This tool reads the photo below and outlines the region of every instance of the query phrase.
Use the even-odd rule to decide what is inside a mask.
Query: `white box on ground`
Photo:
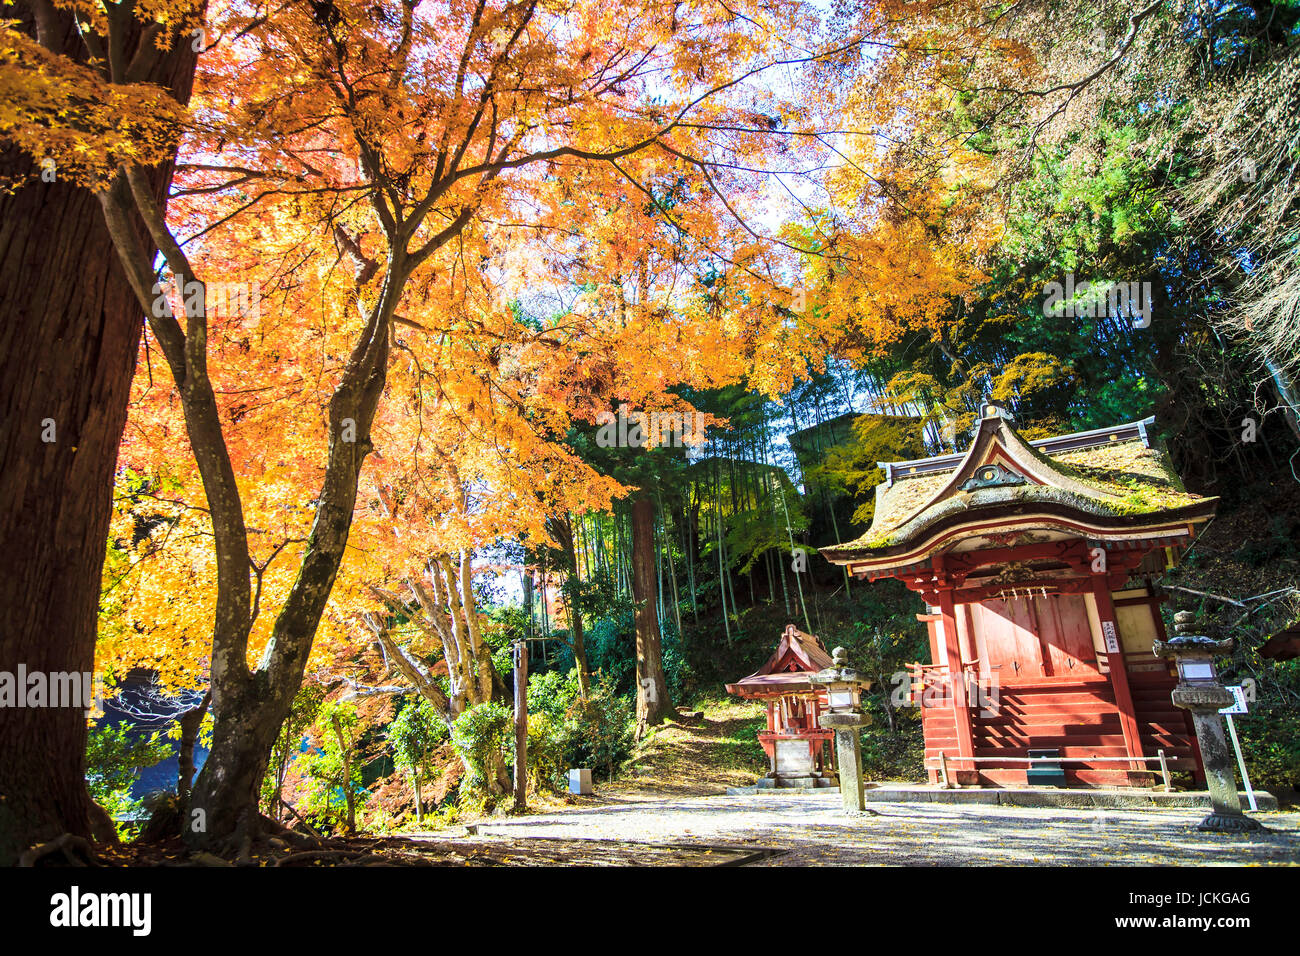
[[[574,794],[593,794],[591,769],[582,769],[572,769],[568,770],[569,778],[569,793]]]

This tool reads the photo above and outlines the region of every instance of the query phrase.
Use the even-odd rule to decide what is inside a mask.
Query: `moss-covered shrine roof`
[[[877,487],[874,519],[868,531],[854,542],[821,549],[822,555],[839,564],[900,553],[941,527],[981,526],[988,529],[997,516],[1014,516],[1016,527],[1038,514],[1048,523],[1078,521],[1085,528],[1139,528],[1170,520],[1208,520],[1216,500],[1188,493],[1164,454],[1150,442],[1146,429],[1152,420],[1027,442],[1014,430],[1008,417],[994,405],[989,407],[967,452],[902,462],[881,462],[887,479]]]

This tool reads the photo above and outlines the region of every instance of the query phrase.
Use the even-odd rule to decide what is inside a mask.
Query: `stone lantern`
[[[847,651],[841,646],[832,651],[832,666],[811,676],[810,684],[826,687],[829,709],[818,717],[820,727],[834,730],[842,800],[846,811],[864,811],[865,798],[859,730],[870,721],[861,709],[861,690],[871,686],[871,680],[859,676],[857,671],[847,667]]]
[[[1233,704],[1233,694],[1218,680],[1214,657],[1231,653],[1235,645],[1232,639],[1219,640],[1196,634],[1196,617],[1191,611],[1180,611],[1174,615],[1176,636],[1166,641],[1156,640],[1152,652],[1158,657],[1172,659],[1178,668],[1179,681],[1171,695],[1174,705],[1191,713],[1202,757],[1213,810],[1199,825],[1199,830],[1219,832],[1242,832],[1263,830],[1262,825],[1242,813],[1230,752],[1224,731],[1220,710]]]

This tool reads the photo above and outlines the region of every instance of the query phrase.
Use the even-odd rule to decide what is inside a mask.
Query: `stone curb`
[[[1210,809],[1210,794],[1204,791],[1167,793],[1106,790],[993,789],[949,789],[869,787],[864,794],[867,803],[928,803],[1028,807],[1096,808],[1103,809]],[[732,787],[725,792],[730,795],[785,794],[825,794],[831,789]],[[1279,809],[1276,797],[1264,791],[1254,791],[1260,811],[1275,811]],[[1248,809],[1248,796],[1243,790],[1240,794],[1243,811]]]

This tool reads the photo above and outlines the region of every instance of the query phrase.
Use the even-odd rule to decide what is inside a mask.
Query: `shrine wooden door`
[[[971,619],[987,659],[989,669],[1003,681],[1045,675],[1043,651],[1038,637],[1035,619],[1028,602],[1023,599],[1000,600],[989,599],[971,607]]]
[[[1022,597],[1008,600],[989,599],[971,607],[971,618],[987,659],[989,669],[997,673],[1002,680],[1048,676],[1093,676],[1098,673],[1096,657],[1085,600],[1081,595],[1050,595],[1031,598]]]
[[[1038,630],[1044,649],[1048,674],[1058,677],[1098,675],[1096,655],[1085,598],[1081,595],[1063,594],[1034,599],[1034,610],[1038,625]]]

